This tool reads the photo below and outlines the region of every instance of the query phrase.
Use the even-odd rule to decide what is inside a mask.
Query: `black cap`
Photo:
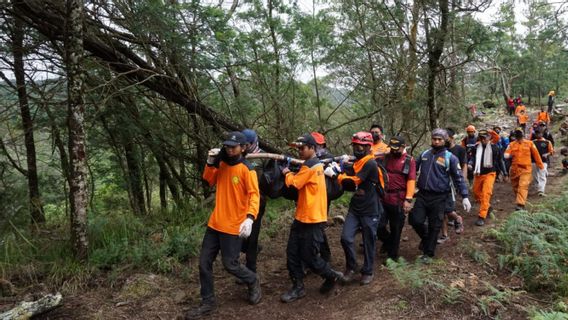
[[[234,131],[228,133],[223,144],[223,145],[232,146],[243,145],[247,143],[247,141],[246,136],[242,133],[238,131]]]
[[[520,133],[524,134],[524,132],[523,128],[519,127],[518,127],[514,129],[514,133],[520,132]]]
[[[309,133],[307,133],[297,138],[295,142],[289,144],[290,146],[297,147],[304,146],[302,145],[316,146],[316,142],[312,135]]]
[[[405,141],[403,137],[399,136],[395,136],[391,138],[388,145],[391,149],[396,150],[397,150],[405,145]]]

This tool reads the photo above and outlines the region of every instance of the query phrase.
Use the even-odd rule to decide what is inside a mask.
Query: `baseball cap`
[[[484,129],[480,129],[482,130],[479,130],[478,135],[479,137],[483,137],[488,138],[490,135],[488,131],[489,130]]]
[[[234,131],[228,133],[223,144],[223,145],[230,146],[243,145],[247,143],[247,140],[244,134],[238,131]]]
[[[394,150],[397,150],[405,145],[405,141],[403,137],[399,136],[394,136],[393,138],[392,136],[389,142],[389,147]]]
[[[246,138],[247,143],[253,144],[253,143],[257,141],[258,137],[255,131],[251,129],[244,129],[242,132]]]
[[[312,146],[316,146],[317,143],[312,135],[308,133],[306,133],[296,139],[296,141],[289,144],[289,146],[295,147],[299,147],[305,145]]]

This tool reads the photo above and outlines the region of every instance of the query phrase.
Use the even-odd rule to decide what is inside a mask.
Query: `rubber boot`
[[[260,302],[261,296],[262,296],[261,292],[260,279],[258,275],[258,273],[255,280],[252,284],[248,284],[248,300],[250,304],[254,305]]]
[[[304,284],[302,280],[294,279],[292,279],[293,285],[293,287],[287,292],[281,295],[281,301],[285,303],[289,303],[297,300],[302,298],[306,295],[304,287]]]

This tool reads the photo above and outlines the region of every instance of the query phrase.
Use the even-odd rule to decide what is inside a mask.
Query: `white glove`
[[[207,164],[212,165],[215,163],[216,158],[219,154],[220,152],[220,148],[214,148],[208,151],[208,153]]]
[[[471,209],[471,207],[472,207],[470,202],[468,198],[463,198],[462,202],[464,210],[469,213]]]
[[[349,156],[345,154],[341,156],[341,160],[339,161],[344,162],[349,162],[350,158],[350,156]]]
[[[547,169],[543,169],[544,174],[547,178],[548,174],[548,170]]]
[[[334,169],[330,166],[329,166],[324,170],[324,174],[329,177],[332,178],[334,178],[337,174]]]
[[[239,233],[239,237],[243,238],[247,238],[250,236],[252,229],[253,221],[252,219],[247,217],[241,224],[240,226]]]

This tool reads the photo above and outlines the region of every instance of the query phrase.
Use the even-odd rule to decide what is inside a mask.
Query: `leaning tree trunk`
[[[15,17],[14,21],[13,42],[12,46],[14,61],[14,73],[16,80],[18,98],[24,132],[24,137],[26,150],[27,168],[27,175],[29,194],[31,218],[32,223],[41,223],[46,222],[39,190],[39,186],[36,161],[36,155],[34,138],[33,121],[30,112],[25,79],[23,56],[24,51],[23,46],[24,35],[23,24],[20,18]]]
[[[87,220],[87,205],[88,201],[87,188],[87,170],[84,119],[85,110],[83,93],[84,89],[84,77],[82,66],[84,56],[83,43],[83,2],[78,0],[67,0],[66,4],[67,14],[65,48],[68,83],[68,117],[67,121],[69,133],[68,145],[70,161],[70,171],[68,181],[70,188],[69,193],[71,212],[71,238],[75,256],[78,260],[86,260],[88,255]]]

